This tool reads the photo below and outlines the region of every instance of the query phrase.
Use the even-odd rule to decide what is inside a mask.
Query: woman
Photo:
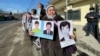
[[[28,33],[30,22],[31,17],[31,13],[28,12],[24,14],[22,18],[22,22],[23,30],[27,32],[25,33]]]
[[[37,14],[37,10],[36,9],[32,9],[31,14],[33,15],[31,15],[33,20],[38,20],[39,18]]]
[[[39,18],[37,14],[36,15],[37,11],[36,9],[32,9],[31,14],[32,19],[31,17],[30,22],[29,33],[31,42],[35,44],[38,48],[39,50],[41,47],[40,42],[40,38],[38,38],[35,36],[33,36],[34,32],[32,31],[35,29],[32,29],[32,20],[39,20]],[[36,24],[37,24],[37,23],[36,22]],[[38,45],[38,43],[39,43],[39,44]]]
[[[38,15],[40,19],[44,17],[46,15],[44,7],[44,5],[40,3],[38,4],[37,15]]]
[[[54,26],[54,36],[53,40],[41,39],[41,44],[42,52],[42,56],[63,56],[61,47],[60,46],[58,34],[57,21],[62,20],[64,19],[59,15],[58,15],[54,6],[51,5],[47,7],[46,12],[46,16],[45,16],[40,20],[50,21],[54,21],[55,25]]]

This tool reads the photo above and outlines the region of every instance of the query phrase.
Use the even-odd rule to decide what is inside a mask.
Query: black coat
[[[44,17],[46,14],[45,9],[41,9],[40,15],[40,19]]]
[[[42,56],[63,56],[62,50],[60,46],[59,38],[58,33],[58,28],[55,24],[54,27],[54,36],[53,40],[43,39],[41,39],[41,46],[42,52]],[[50,19],[46,17],[48,16],[44,16],[41,20],[51,21],[55,21],[53,20],[58,21],[63,20],[63,18],[59,15],[57,15],[53,18],[55,19]]]
[[[89,12],[91,13],[87,13],[85,17],[86,18],[88,22],[98,22],[99,15],[95,12]],[[94,19],[89,18],[90,16],[94,17]]]

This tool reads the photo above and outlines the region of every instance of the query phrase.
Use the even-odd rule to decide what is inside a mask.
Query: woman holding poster
[[[58,15],[54,6],[51,5],[47,7],[46,12],[46,16],[45,16],[40,20],[50,21],[54,21],[55,25],[54,23],[54,32],[53,30],[54,34],[53,40],[43,39],[41,39],[41,46],[42,52],[42,56],[63,56],[63,54],[62,49],[61,49],[59,40],[58,33],[57,21],[63,20],[63,18],[59,15]]]

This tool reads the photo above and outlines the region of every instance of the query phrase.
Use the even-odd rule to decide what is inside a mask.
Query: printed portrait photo
[[[33,23],[32,26],[32,32],[36,33],[40,33],[41,31],[41,22],[37,20],[33,20],[32,23]]]
[[[49,35],[53,35],[53,26],[52,22],[47,22],[49,21],[45,22],[44,27],[43,34]]]
[[[34,33],[34,37],[35,36],[42,38],[53,40],[54,27],[54,22],[50,21],[45,21],[37,20],[33,20],[32,23],[32,32]]]
[[[59,37],[59,40],[62,48],[76,43],[75,42],[73,39],[71,39],[70,35],[74,33],[73,32],[72,21],[59,21],[58,24]]]

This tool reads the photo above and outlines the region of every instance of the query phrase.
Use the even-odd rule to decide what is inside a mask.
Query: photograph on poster
[[[50,22],[45,22],[44,27],[43,35],[44,34],[49,35],[53,35],[53,27],[52,29],[53,24]]]
[[[41,32],[41,28],[40,25],[41,27],[41,22],[37,20],[33,20],[32,23],[33,23],[32,26],[32,32],[36,33],[34,34],[39,34]]]
[[[70,38],[70,34],[74,34],[73,33],[72,21],[71,20],[67,20],[65,21],[59,21],[58,24],[59,37],[59,39],[61,47],[62,48],[75,44],[75,43],[74,39],[72,39]]]
[[[43,21],[37,20],[33,20],[32,23],[32,32],[34,33],[34,37],[35,36],[42,38],[53,40],[53,36],[54,28],[54,23],[51,21]]]

